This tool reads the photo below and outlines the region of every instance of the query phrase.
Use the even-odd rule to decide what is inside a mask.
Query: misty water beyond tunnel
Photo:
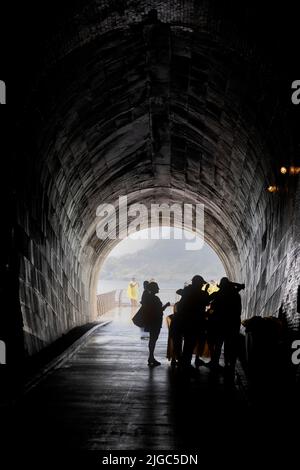
[[[138,306],[143,292],[143,284],[145,280],[158,282],[160,289],[160,297],[165,302],[170,301],[173,305],[178,299],[176,291],[191,283],[192,277],[196,274],[201,274],[212,286],[216,286],[221,278],[225,276],[225,271],[221,261],[212,249],[198,237],[185,231],[168,227],[154,228],[134,233],[129,237],[121,241],[109,254],[101,266],[97,288],[97,294],[101,296],[110,292],[115,301],[121,305],[130,305],[130,284],[133,278],[135,286],[134,295]],[[194,250],[188,250],[190,245]]]

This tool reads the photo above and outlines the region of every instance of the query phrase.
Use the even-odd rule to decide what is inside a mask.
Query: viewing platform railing
[[[115,308],[128,307],[131,305],[130,300],[127,295],[127,289],[117,289],[108,292],[97,295],[97,309],[99,317],[107,313]],[[164,304],[165,303],[170,302],[172,306],[179,301],[180,297],[176,292],[176,288],[161,288],[158,294],[158,296]],[[140,291],[137,305],[140,306],[140,300],[142,293]]]

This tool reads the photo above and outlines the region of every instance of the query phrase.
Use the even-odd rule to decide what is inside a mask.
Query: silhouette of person
[[[203,356],[209,357],[209,351],[207,337],[208,314],[207,310],[207,306],[206,304],[205,313],[197,341],[194,352],[195,354],[195,365],[198,369],[201,365],[206,365],[206,362],[201,359],[202,355]],[[215,289],[214,286],[209,283],[208,282],[203,290],[209,294]],[[209,302],[209,297],[208,300]]]
[[[184,341],[181,361],[181,365],[188,368],[191,366],[191,360],[197,341],[201,340],[202,336],[205,335],[205,309],[209,302],[209,295],[206,290],[202,289],[206,282],[201,275],[195,275],[192,280],[192,284],[184,288],[182,292],[182,297],[178,304],[178,316],[180,319],[181,328]]]
[[[128,286],[127,291],[128,298],[129,298],[131,303],[131,307],[136,307],[137,305],[138,296],[139,290],[139,285],[135,278],[133,277]]]
[[[238,352],[239,337],[241,321],[241,300],[239,292],[245,285],[232,282],[226,276],[220,280],[219,291],[212,293],[210,299],[212,312],[209,318],[209,329],[208,334],[212,360],[209,364],[212,368],[218,368],[223,342],[224,344],[224,353],[225,367],[234,370]]]
[[[159,291],[159,285],[155,282],[150,282],[147,287],[147,293],[144,297],[143,301],[143,305],[145,318],[145,330],[149,332],[149,353],[148,364],[150,367],[159,366],[161,363],[155,359],[154,354],[156,343],[159,336],[162,325],[163,312],[170,304],[169,302],[163,306],[162,302],[156,295]]]
[[[143,282],[143,286],[144,290],[142,294],[141,300],[140,302],[142,306],[146,306],[145,305],[147,302],[147,296],[151,295],[148,289],[149,283],[148,279]],[[149,334],[146,330],[145,332],[145,328],[140,328],[141,334],[141,339],[147,339],[149,338]]]
[[[148,280],[146,280],[143,282],[143,286],[144,290],[142,294],[141,301],[142,306],[145,301],[147,297],[150,293],[148,289],[148,287],[150,283]]]
[[[169,329],[168,341],[167,350],[167,357],[171,362],[171,366],[177,366],[181,358],[182,354],[183,334],[182,319],[182,315],[178,315],[178,309],[179,301],[174,304],[173,314],[167,317],[167,322]],[[182,296],[183,289],[176,290],[176,294]]]

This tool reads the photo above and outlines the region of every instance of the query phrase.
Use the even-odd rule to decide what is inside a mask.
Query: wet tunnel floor
[[[151,369],[147,366],[147,341],[140,339],[138,329],[132,325],[126,316],[96,330],[75,355],[43,380],[39,385],[24,397],[10,416],[10,440],[24,444],[28,449],[45,448],[71,450],[96,450],[175,449],[198,448],[212,442],[216,444],[229,440],[245,439],[245,431],[253,417],[244,394],[235,386],[227,386],[222,375],[212,374],[208,368],[202,366],[194,377],[183,376],[179,371],[171,369],[166,357],[167,330],[163,329],[157,345],[156,357],[163,362],[161,366]]]

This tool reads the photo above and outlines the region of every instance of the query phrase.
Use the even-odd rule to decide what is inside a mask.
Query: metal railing
[[[117,289],[112,291],[111,291],[97,295],[97,312],[99,317],[111,311],[115,308],[119,307],[126,307],[130,306],[130,300],[127,295],[127,289]],[[165,303],[170,302],[173,306],[180,298],[175,289],[169,288],[161,288],[158,295],[162,302]],[[138,306],[139,304],[140,298],[138,299]],[[141,292],[140,296],[141,298]]]
[[[115,308],[119,305],[117,293],[119,291],[115,290],[112,291],[97,295],[97,308],[98,318],[106,313],[107,313]]]
[[[172,306],[173,304],[180,300],[180,296],[176,293],[176,289],[170,288],[161,288],[158,294],[158,296],[161,300],[163,304],[170,302]],[[120,307],[126,307],[130,306],[130,300],[127,295],[127,289],[121,289],[117,291],[118,305]],[[140,291],[139,295],[138,306],[142,293]]]

